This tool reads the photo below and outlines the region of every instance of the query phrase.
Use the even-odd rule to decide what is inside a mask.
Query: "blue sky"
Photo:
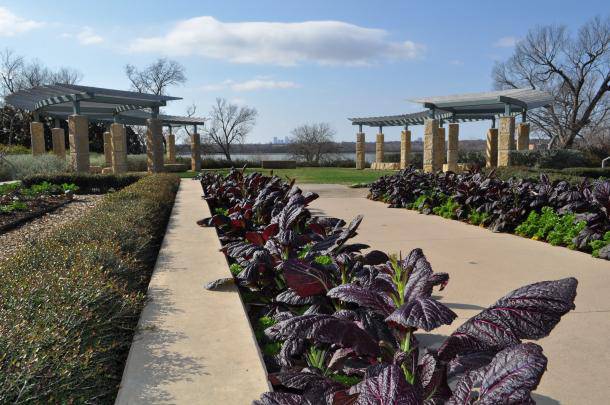
[[[608,2],[602,0],[558,1],[537,0],[504,2],[496,1],[316,1],[185,1],[0,1],[0,48],[8,47],[29,59],[37,58],[50,67],[71,66],[84,74],[83,84],[116,88],[129,88],[123,67],[128,63],[141,67],[163,55],[178,60],[186,67],[188,83],[170,90],[170,94],[185,98],[167,107],[167,113],[183,114],[187,106],[196,103],[199,115],[206,115],[217,96],[258,108],[258,123],[249,137],[248,142],[269,142],[274,136],[285,137],[298,124],[326,121],[337,130],[337,140],[354,140],[356,130],[346,118],[351,116],[384,115],[416,111],[420,108],[406,100],[416,97],[488,90],[492,87],[490,72],[495,61],[505,59],[511,55],[515,42],[535,25],[564,24],[574,31],[594,15],[608,13]],[[483,138],[487,124],[463,124],[460,136],[466,139]],[[399,128],[384,130],[387,140],[399,140]],[[366,129],[368,140],[374,139],[375,128]],[[414,128],[414,137],[421,136],[421,128]]]

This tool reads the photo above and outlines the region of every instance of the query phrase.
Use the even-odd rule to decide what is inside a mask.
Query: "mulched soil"
[[[5,233],[0,234],[0,260],[11,255],[14,251],[28,243],[33,242],[40,238],[44,237],[50,233],[55,229],[67,223],[74,221],[93,208],[99,203],[104,196],[102,195],[75,195],[73,201],[53,211],[20,226]]]
[[[27,210],[21,210],[5,213],[0,212],[0,233],[4,233],[4,228],[13,224],[13,223],[28,219],[42,212],[49,211],[67,202],[67,198],[63,195],[59,196],[41,196],[33,198],[23,199],[18,200],[27,206]],[[12,200],[12,196],[6,195],[8,196],[0,196],[0,204],[9,204]]]

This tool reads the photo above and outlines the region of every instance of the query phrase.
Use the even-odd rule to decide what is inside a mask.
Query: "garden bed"
[[[4,232],[0,232],[0,245],[2,248],[0,251],[0,260],[11,255],[16,251],[22,248],[24,244],[33,243],[38,240],[47,236],[60,227],[78,219],[92,209],[103,199],[103,195],[77,195],[68,205],[68,202],[55,209],[31,219],[12,228]]]
[[[1,403],[110,403],[114,401],[140,312],[144,303],[146,289],[180,180],[173,175],[151,175],[122,190],[103,197],[103,201],[80,218],[54,230],[47,236],[25,244],[12,255],[0,260],[0,398]]]
[[[4,233],[21,225],[33,219],[55,210],[70,202],[72,198],[72,194],[78,188],[73,184],[64,183],[60,185],[54,185],[45,182],[27,187],[17,183],[0,185],[0,234]]]
[[[610,181],[602,179],[590,181],[584,178],[577,183],[559,179],[553,180],[543,172],[537,179],[510,177],[506,180],[496,177],[495,172],[482,173],[426,173],[410,168],[393,175],[382,177],[371,184],[369,199],[386,202],[392,208],[404,208],[413,209],[425,214],[435,214],[448,219],[456,219],[475,225],[486,227],[495,232],[507,232],[591,253],[596,257],[610,260]]]
[[[439,350],[426,350],[418,341],[419,334],[452,323],[457,315],[432,295],[432,287],[445,288],[449,274],[434,272],[419,248],[400,258],[375,250],[364,253],[368,246],[348,241],[356,235],[362,217],[357,217],[348,225],[340,219],[313,216],[306,206],[318,197],[315,193],[305,193],[278,178],[233,171],[226,177],[205,173],[202,182],[205,197],[213,216],[199,222],[204,226],[215,226],[234,277],[211,282],[207,288],[213,289],[234,281],[239,287],[269,372],[269,380],[277,391],[263,394],[259,404],[335,403],[366,404],[372,403],[399,404],[443,403],[448,400],[464,404],[477,397],[484,403],[503,403],[510,397],[514,402],[532,403],[530,394],[537,386],[548,362],[540,347],[533,343],[522,343],[521,339],[533,340],[548,335],[563,315],[573,308],[577,281],[572,278],[537,283],[517,289],[463,324],[443,342]]]

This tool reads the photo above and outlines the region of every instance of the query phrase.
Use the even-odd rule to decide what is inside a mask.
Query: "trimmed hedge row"
[[[115,175],[116,174],[100,174],[78,173],[64,173],[60,174],[41,174],[29,176],[22,180],[22,184],[27,187],[47,181],[52,184],[57,184],[72,183],[79,187],[78,194],[103,194],[109,191],[121,189],[134,183],[143,178],[146,174],[136,173],[131,173]]]
[[[108,196],[95,208],[73,223],[60,228],[36,244],[27,245],[15,255],[0,262],[0,403],[112,403],[117,392],[125,362],[144,301],[145,293],[179,184],[179,179],[176,175],[160,174],[145,177],[136,183]]]

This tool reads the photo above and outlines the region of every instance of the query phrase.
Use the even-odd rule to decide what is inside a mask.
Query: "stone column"
[[[89,172],[90,165],[89,154],[88,120],[86,116],[74,114],[69,116],[68,120],[71,167],[77,172]]]
[[[434,171],[442,171],[446,153],[446,146],[445,127],[439,127],[437,131],[437,140],[435,144],[436,150],[434,156],[433,163],[433,167]]]
[[[64,128],[54,128],[51,130],[52,134],[52,139],[53,151],[54,155],[60,159],[65,160],[66,158],[65,135]]]
[[[127,163],[126,159],[127,153],[127,148],[125,126],[119,123],[113,123],[110,127],[110,141],[111,163],[113,174],[125,173],[127,170]]]
[[[515,149],[515,117],[511,116],[502,116],[499,121],[498,142],[498,166],[511,166],[510,157],[510,152]]]
[[[33,156],[37,156],[45,154],[44,126],[42,122],[32,121],[30,123],[31,145],[31,151]]]
[[[447,158],[447,167],[448,171],[457,172],[458,168],[459,140],[459,123],[449,123],[448,126]]]
[[[174,134],[170,132],[167,137],[167,145],[168,159],[168,163],[172,164],[176,163],[176,155],[175,140],[175,136]]]
[[[375,158],[376,163],[383,163],[384,155],[384,134],[381,132],[377,134],[376,139],[376,160]]]
[[[361,132],[357,133],[356,146],[356,169],[360,170],[364,169],[366,165],[365,152],[365,134]]]
[[[150,118],[147,121],[146,146],[147,146],[147,156],[148,172],[155,173],[163,172],[164,170],[163,155],[162,128],[160,119]]]
[[[410,162],[411,144],[411,131],[407,130],[403,130],[401,133],[400,157],[400,169],[404,169],[408,166]]]
[[[426,119],[424,129],[424,143],[423,164],[423,168],[424,172],[434,172],[434,161],[436,160],[435,155],[438,149],[437,143],[439,139],[438,132],[438,125],[439,121],[436,119]]]
[[[201,163],[200,138],[200,134],[193,132],[190,137],[191,139],[191,170],[195,171],[197,172],[201,170]]]
[[[112,166],[112,149],[111,144],[112,144],[110,131],[107,131],[103,133],[103,142],[104,152],[105,162],[105,166],[110,167]]]
[[[517,129],[517,150],[529,150],[529,141],[530,127],[529,123],[521,122]]]
[[[498,129],[494,128],[490,128],[487,132],[486,143],[486,167],[493,168],[497,167],[498,149]]]

